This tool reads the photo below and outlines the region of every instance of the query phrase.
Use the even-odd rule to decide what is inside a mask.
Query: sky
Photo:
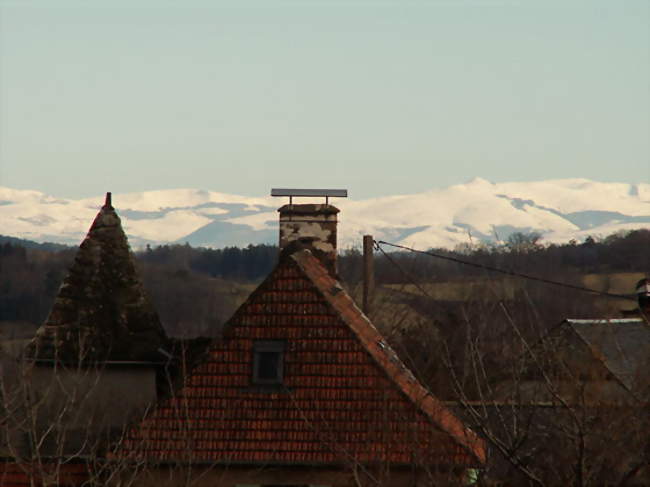
[[[251,196],[266,196],[272,187],[347,188],[354,199],[419,192],[460,183],[479,177],[495,182],[575,178],[634,183],[650,181],[650,1],[549,0],[505,1],[288,1],[0,0],[0,186],[38,190],[55,196],[72,198],[157,189],[192,188]]]

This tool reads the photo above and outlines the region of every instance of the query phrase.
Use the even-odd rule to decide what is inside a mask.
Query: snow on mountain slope
[[[341,248],[359,245],[363,234],[373,234],[376,238],[423,248],[436,247],[452,247],[461,243],[504,240],[515,231],[539,231],[546,242],[563,242],[571,239],[582,240],[589,235],[604,236],[620,230],[650,227],[650,184],[604,183],[581,179],[496,183],[477,178],[467,183],[417,194],[389,196],[364,200],[338,199],[333,202],[341,209],[339,235]],[[177,189],[113,195],[113,200],[133,246],[178,242],[217,247],[255,243],[275,243],[277,238],[277,208],[286,202],[282,199],[267,197],[254,198],[194,189]],[[77,244],[84,236],[103,200],[102,196],[80,200],[69,200],[52,197],[39,192],[0,187],[0,234],[35,240]]]

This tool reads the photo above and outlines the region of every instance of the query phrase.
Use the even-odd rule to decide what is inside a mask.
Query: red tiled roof
[[[138,425],[131,430],[118,455],[152,461],[191,460],[197,462],[298,464],[339,464],[349,462],[385,462],[393,464],[414,464],[475,465],[486,460],[483,443],[418,383],[339,284],[308,251],[303,250],[285,257],[265,281],[240,308],[226,326],[223,340],[212,345],[203,361],[194,368],[175,397],[163,401]],[[274,390],[251,386],[253,345],[254,340],[286,340],[283,388]]]

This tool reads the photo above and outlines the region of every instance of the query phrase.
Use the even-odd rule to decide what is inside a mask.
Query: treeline
[[[194,248],[187,244],[183,245],[166,245],[153,248],[148,246],[146,250],[136,254],[140,260],[147,263],[164,265],[180,269],[184,269],[224,279],[248,282],[255,282],[265,277],[274,268],[278,255],[278,247],[270,245],[250,245],[244,248],[228,247],[222,249]]]
[[[453,250],[441,249],[429,249],[436,255],[472,262],[480,267],[465,266],[454,262],[395,249],[389,246],[381,247],[391,258],[386,258],[382,252],[375,252],[376,277],[382,283],[401,283],[407,279],[403,270],[407,271],[409,276],[430,282],[485,274],[484,266],[541,275],[557,273],[583,274],[594,273],[637,272],[650,269],[650,230],[641,229],[627,232],[620,232],[601,239],[587,237],[584,242],[571,241],[565,244],[542,245],[539,233],[513,233],[504,244],[462,245]],[[268,275],[277,262],[278,248],[274,245],[250,245],[244,248],[232,247],[221,249],[193,248],[186,244],[158,246],[137,254],[141,261],[160,264],[179,269],[185,269],[215,277],[243,282],[256,282]],[[339,272],[342,280],[350,284],[357,283],[362,276],[362,255],[357,249],[347,249],[339,254]]]
[[[151,247],[136,253],[146,287],[166,327],[176,330],[190,325],[179,325],[189,317],[200,322],[195,328],[211,330],[229,316],[254,285],[269,274],[278,259],[278,248],[271,245],[250,245],[244,248],[230,247],[222,249],[194,248],[186,244]],[[562,276],[588,273],[647,272],[650,268],[650,229],[615,234],[600,240],[589,238],[580,243],[575,242],[559,245],[542,245],[536,234],[515,234],[502,246],[464,246],[453,251],[437,249],[435,253],[484,265],[546,277],[558,278]],[[46,250],[41,246],[30,246],[6,240],[0,246],[0,321],[23,321],[40,324],[45,319],[62,280],[77,249]],[[388,259],[380,252],[375,253],[376,278],[378,284],[407,283],[412,279],[429,283],[459,279],[486,274],[486,270],[409,252],[391,252]],[[342,280],[352,288],[359,283],[362,273],[362,256],[358,250],[342,251],[339,260],[339,273]],[[215,311],[215,303],[219,304],[219,312]],[[384,250],[389,253],[391,249],[385,245]]]
[[[538,234],[515,233],[502,245],[491,244],[463,245],[452,251],[444,249],[431,249],[431,254],[463,260],[477,265],[476,267],[464,265],[438,258],[407,252],[392,253],[393,259],[404,266],[413,277],[430,282],[486,274],[484,266],[542,276],[566,274],[612,273],[619,272],[650,272],[650,230],[642,229],[626,232],[620,232],[598,240],[588,236],[584,242],[571,241],[567,243],[543,245]],[[405,278],[402,272],[385,259],[379,259],[377,265],[377,278],[383,282],[403,282]],[[395,250],[389,246],[382,246],[386,253]]]
[[[53,251],[64,250],[70,246],[51,242],[38,243],[30,240],[7,236],[0,235],[0,245],[6,244],[8,243],[14,246],[19,246],[27,248],[44,250]]]
[[[67,270],[77,249],[70,249],[55,251],[43,250],[37,247],[26,247],[21,244],[7,242],[0,244],[0,321],[20,321],[34,323],[40,323],[45,319]]]

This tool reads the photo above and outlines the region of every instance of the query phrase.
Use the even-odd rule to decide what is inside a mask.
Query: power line
[[[423,287],[418,284],[416,280],[398,263],[387,253],[381,247],[377,241],[374,241],[376,247],[384,256],[389,262],[399,269],[406,278],[414,285],[415,285],[422,294],[430,299],[433,299]]]
[[[631,300],[636,300],[636,298],[629,295],[624,295],[605,292],[551,280],[513,271],[511,271],[477,263],[467,261],[453,257],[443,255],[428,251],[424,251],[380,240],[375,242],[377,248],[381,250],[386,257],[388,255],[381,249],[381,245],[385,245],[416,253],[427,255],[432,257],[454,262],[459,264],[466,265],[508,275],[548,284],[567,288],[583,292],[600,295],[612,298]],[[397,264],[394,260],[390,259],[393,264]]]

